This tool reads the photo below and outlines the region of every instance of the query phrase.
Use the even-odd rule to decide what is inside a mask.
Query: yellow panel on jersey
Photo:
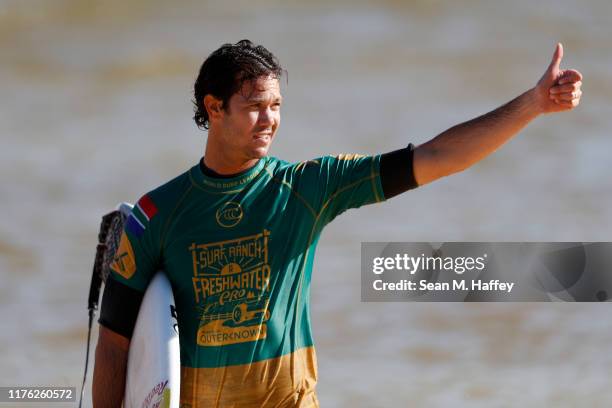
[[[320,407],[315,392],[315,387],[317,380],[317,367],[314,347],[307,347],[283,356],[249,364],[211,368],[201,368],[181,367],[181,407],[242,407],[246,408],[277,407],[296,407],[303,408]]]

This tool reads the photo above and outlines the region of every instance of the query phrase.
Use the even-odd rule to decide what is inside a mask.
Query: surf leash
[[[89,358],[91,334],[93,323],[98,306],[101,286],[108,276],[110,272],[110,264],[120,241],[120,236],[123,229],[124,217],[118,209],[103,216],[98,235],[98,241],[90,286],[87,306],[89,319],[84,374],[79,403],[79,408],[81,408],[87,375]]]

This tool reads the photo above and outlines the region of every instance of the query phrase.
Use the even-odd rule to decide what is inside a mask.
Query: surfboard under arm
[[[175,304],[171,284],[163,271],[158,271],[147,288],[140,308],[130,345],[128,357],[124,403],[124,408],[148,408],[152,407],[169,408],[178,408],[180,396],[180,353],[178,329],[175,311]],[[127,215],[133,206],[123,202],[119,207],[120,211]]]

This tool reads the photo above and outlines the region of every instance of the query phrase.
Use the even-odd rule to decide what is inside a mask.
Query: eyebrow
[[[245,100],[244,103],[248,104],[264,102],[267,101],[268,98],[262,97],[254,97]],[[283,97],[273,98],[273,102],[282,102]]]

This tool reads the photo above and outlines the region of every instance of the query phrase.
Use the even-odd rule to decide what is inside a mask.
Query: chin
[[[257,148],[252,151],[251,153],[251,157],[254,159],[259,159],[264,157],[267,155],[269,148],[267,147],[260,147],[262,148]]]

